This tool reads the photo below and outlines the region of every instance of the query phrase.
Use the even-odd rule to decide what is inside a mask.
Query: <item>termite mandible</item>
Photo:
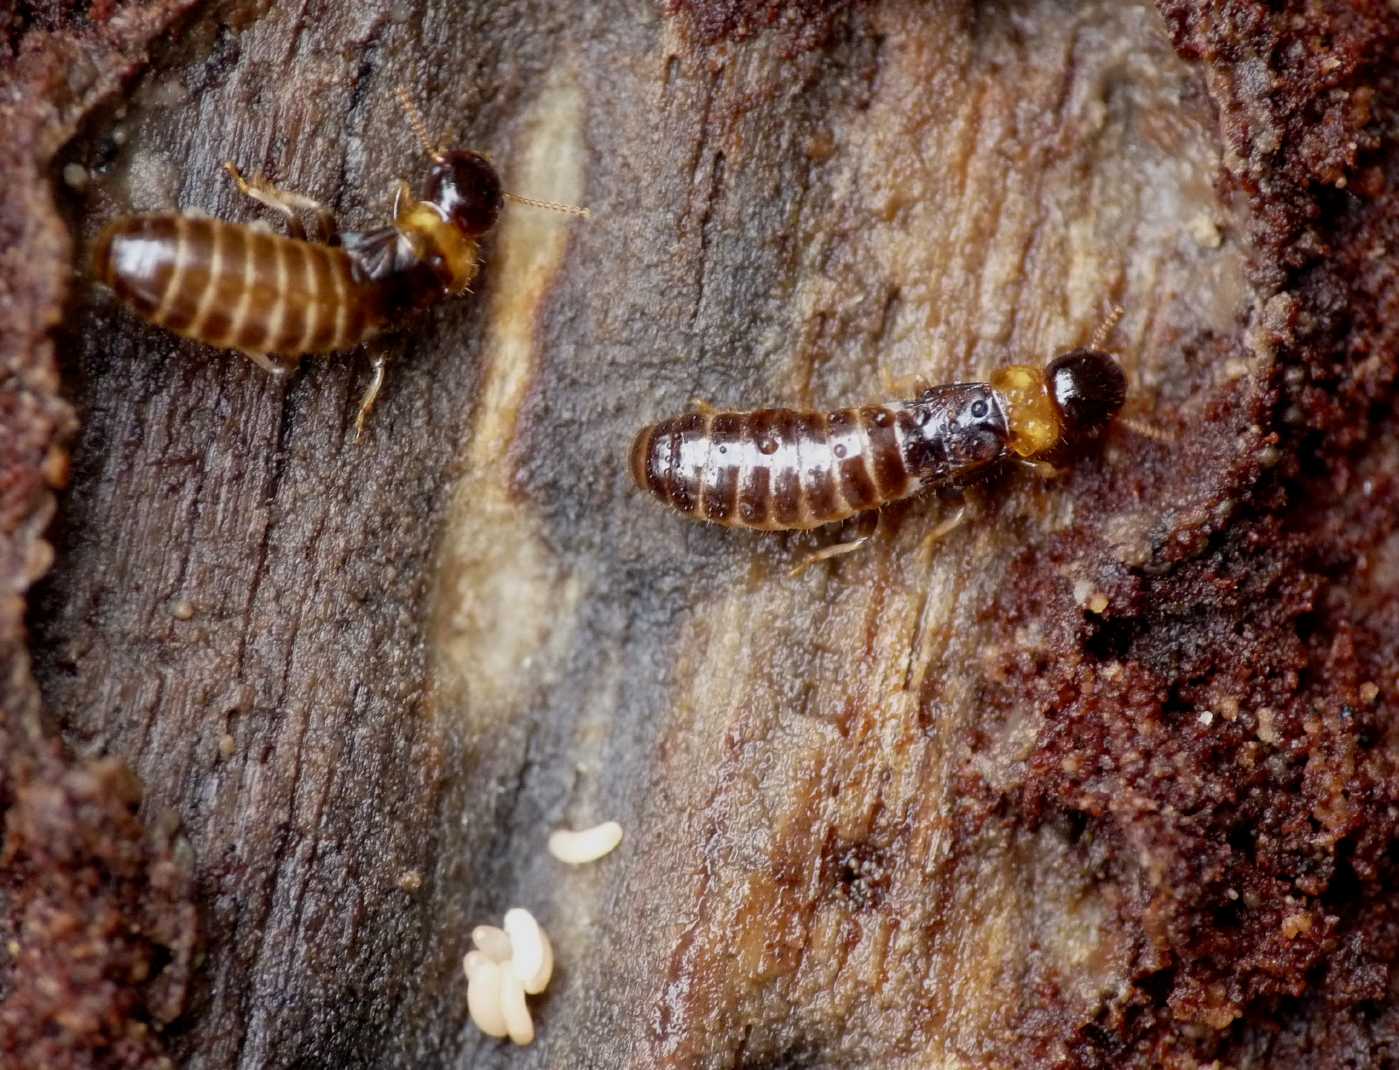
[[[587,209],[528,198],[504,191],[496,169],[486,157],[472,150],[436,148],[405,89],[396,89],[414,132],[432,161],[418,199],[404,179],[397,180],[390,224],[367,231],[340,233],[330,210],[310,197],[278,189],[261,180],[246,181],[231,161],[224,165],[239,192],[286,217],[288,238],[248,225],[170,212],[119,218],[104,229],[94,250],[94,274],[144,320],[216,348],[236,349],[270,373],[286,374],[302,356],[350,349],[434,303],[465,292],[479,270],[479,240],[493,228],[506,200],[587,217]],[[373,354],[373,376],[360,401],[355,422],[357,442],[384,381],[384,356]],[[320,240],[309,240],[298,211],[314,213]]]

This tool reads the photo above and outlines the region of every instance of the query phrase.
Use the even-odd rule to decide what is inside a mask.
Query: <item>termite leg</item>
[[[1047,461],[1016,457],[1015,462],[1044,480],[1051,480],[1059,478],[1064,472]]]
[[[716,414],[719,410],[706,401],[696,398],[691,403],[694,409],[702,415],[706,417],[710,417]]]
[[[224,166],[240,193],[282,214],[286,219],[290,237],[304,241],[307,236],[303,223],[296,213],[298,209],[315,214],[324,243],[338,244],[338,231],[333,214],[327,207],[312,198],[293,192],[280,189],[261,179],[245,180],[233,162],[227,161]]]
[[[928,388],[930,383],[922,376],[915,375],[911,378],[897,378],[882,365],[879,369],[879,374],[884,395],[890,398],[904,398],[921,396]]]
[[[394,188],[392,210],[392,217],[396,220],[400,219],[402,211],[411,205],[413,198],[411,185],[405,180],[399,177],[396,181]]]
[[[233,162],[226,160],[224,167],[240,193],[273,210],[281,213],[285,218],[290,236],[296,239],[304,240],[306,236],[303,224],[284,196],[280,192],[256,179],[251,183],[245,180]]]
[[[962,525],[966,520],[968,509],[967,505],[962,505],[950,516],[943,519],[924,537],[919,546],[919,553],[926,553],[932,545]]]
[[[808,554],[790,571],[789,576],[797,577],[809,566],[818,562],[849,554],[859,549],[868,542],[878,530],[880,513],[876,510],[862,514],[860,522],[862,531],[855,539],[831,545]]]
[[[240,350],[241,353],[265,371],[275,376],[281,377],[290,373],[295,366],[295,362],[283,363],[274,360],[265,353],[248,350]]]
[[[365,423],[375,403],[384,382],[386,359],[383,355],[376,353],[370,358],[373,371],[370,383],[362,396],[355,421],[355,438],[356,444],[361,440]]]

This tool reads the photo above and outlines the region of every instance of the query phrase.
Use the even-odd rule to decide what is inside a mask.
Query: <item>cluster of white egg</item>
[[[463,967],[467,980],[467,1004],[470,1018],[482,1032],[494,1037],[508,1037],[514,1044],[525,1045],[534,1040],[534,1026],[525,998],[526,994],[537,995],[545,991],[553,970],[553,950],[548,938],[529,911],[516,907],[505,912],[502,927],[483,925],[473,929],[472,939],[476,948],[465,955]]]
[[[472,931],[473,950],[464,955],[463,968],[467,981],[467,1009],[472,1022],[485,1034],[499,1038],[508,1037],[515,1044],[526,1045],[534,1041],[534,1025],[524,996],[543,993],[552,975],[554,962],[552,944],[529,910],[517,907],[506,911],[501,927],[482,925]],[[556,830],[549,838],[549,850],[558,860],[576,866],[599,859],[615,848],[623,837],[620,825],[610,821],[582,831]]]

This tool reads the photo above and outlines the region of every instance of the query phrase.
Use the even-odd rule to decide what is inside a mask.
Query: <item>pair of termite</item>
[[[290,234],[287,238],[254,227],[173,213],[122,218],[106,228],[95,249],[94,273],[142,318],[210,346],[237,350],[276,374],[302,356],[353,348],[412,312],[465,291],[479,269],[479,241],[495,224],[506,199],[586,215],[584,210],[505,193],[495,168],[478,152],[434,148],[412,103],[400,88],[399,97],[432,163],[418,199],[400,179],[389,225],[365,232],[338,234],[331,212],[310,198],[244,179],[231,162],[225,166],[240,192],[285,216]],[[636,484],[685,516],[730,526],[772,531],[814,528],[866,513],[934,487],[967,487],[1007,458],[1035,463],[1100,434],[1120,413],[1126,394],[1125,378],[1117,362],[1102,347],[1121,310],[1114,310],[1087,346],[1058,355],[1044,367],[1020,364],[999,368],[988,381],[927,387],[911,399],[827,412],[780,409],[717,411],[708,407],[644,428],[634,439],[629,464]],[[372,378],[356,413],[357,438],[384,381],[383,357],[374,356]],[[806,563],[849,551],[865,540],[858,539],[812,554]],[[317,216],[321,240],[308,240],[299,211]]]

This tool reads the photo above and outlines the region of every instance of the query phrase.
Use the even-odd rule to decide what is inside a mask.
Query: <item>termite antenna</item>
[[[1167,445],[1174,444],[1176,440],[1172,434],[1146,421],[1119,413],[1116,418],[1117,423],[1139,436]],[[1122,306],[1114,305],[1109,310],[1106,316],[1093,334],[1089,348],[1101,352],[1109,334],[1125,314]]]
[[[1105,318],[1093,334],[1089,348],[1101,351],[1104,344],[1109,334],[1121,319],[1125,313],[1124,309],[1120,306],[1112,306]]]
[[[1171,445],[1177,441],[1174,435],[1145,421],[1131,417],[1119,415],[1116,421],[1128,430],[1140,436],[1162,444]]]
[[[405,112],[410,126],[426,153],[436,162],[441,162],[444,158],[440,149],[434,146],[428,136],[426,126],[421,114],[404,86],[400,84],[395,87],[396,94]]]
[[[1117,423],[1137,435],[1162,444],[1174,444],[1176,440],[1172,434],[1144,420],[1125,415],[1119,412],[1115,419]],[[1122,306],[1114,305],[1109,310],[1104,319],[1096,329],[1090,341],[1089,349],[1101,352],[1108,336],[1125,314]]]
[[[515,194],[508,192],[504,192],[505,198],[515,203],[549,210],[577,216],[586,219],[591,217],[590,209],[565,203],[541,200]]]

